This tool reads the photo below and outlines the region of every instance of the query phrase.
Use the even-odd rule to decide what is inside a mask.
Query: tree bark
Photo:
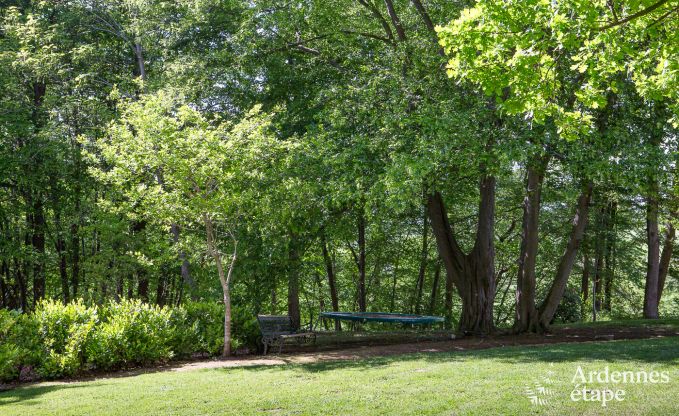
[[[231,356],[231,307],[230,284],[233,270],[237,257],[237,243],[234,239],[234,249],[228,269],[228,271],[225,275],[221,254],[216,245],[216,240],[214,230],[214,225],[211,218],[207,213],[203,215],[206,230],[207,244],[208,251],[215,262],[223,293],[223,300],[225,308],[224,319],[224,343],[222,353],[223,357]]]
[[[287,267],[288,275],[288,314],[290,317],[292,322],[293,328],[297,329],[300,327],[300,323],[301,318],[299,300],[299,249],[298,236],[294,233],[290,233],[288,251],[288,263]]]
[[[648,254],[647,259],[647,269],[645,287],[643,313],[644,318],[649,319],[656,319],[659,317],[658,312],[658,302],[660,259],[660,245],[658,225],[658,214],[659,210],[658,191],[659,186],[655,177],[649,178],[649,190],[646,196],[646,227]]]
[[[367,308],[366,295],[366,240],[365,236],[366,232],[366,222],[364,213],[360,212],[358,219],[358,257],[357,266],[359,275],[358,282],[358,304],[360,312],[366,312]]]
[[[59,261],[59,272],[62,290],[62,299],[65,304],[69,302],[70,298],[70,289],[67,269],[66,250],[66,246],[61,225],[61,215],[59,210],[55,207],[55,228],[56,236],[55,247]]]
[[[330,256],[325,235],[326,234],[322,231],[320,236],[321,240],[321,244],[323,257],[326,270],[330,294],[331,299],[332,309],[335,312],[339,311],[338,297],[337,293],[336,282],[336,278],[332,260],[331,256]],[[339,320],[335,320],[335,331],[341,331],[341,325]]]
[[[582,241],[588,220],[589,208],[593,187],[592,182],[588,181],[584,187],[578,199],[576,211],[572,221],[572,227],[568,242],[564,253],[560,259],[554,279],[547,295],[538,310],[540,325],[544,328],[548,328],[552,321],[557,308],[563,296],[577,253],[579,247]]]
[[[178,252],[178,257],[181,263],[181,270],[180,268],[183,283],[191,290],[191,300],[198,300],[194,292],[195,290],[195,283],[190,274],[190,266],[188,261],[186,257],[186,253],[181,248]],[[180,228],[178,224],[172,223],[170,228],[172,236],[172,240],[175,245],[179,243],[180,232]],[[162,183],[161,186],[165,186]]]
[[[605,276],[604,289],[603,308],[608,311],[611,312],[612,296],[612,288],[615,272],[615,254],[616,232],[615,223],[616,225],[617,205],[615,202],[610,202],[607,207],[606,245],[606,249],[604,275]]]
[[[474,247],[469,254],[463,253],[457,242],[449,222],[441,195],[437,192],[428,197],[428,210],[440,257],[443,261],[447,273],[446,296],[446,311],[449,322],[452,304],[452,285],[456,287],[462,301],[462,309],[458,329],[466,333],[489,333],[494,331],[493,306],[495,293],[494,246],[495,177],[485,175],[479,183],[480,195],[478,223]]]
[[[143,80],[147,79],[146,78],[146,72],[142,46],[138,41],[132,45],[135,57],[136,63],[136,69],[135,74]]]
[[[149,282],[147,273],[145,269],[139,268],[137,272],[138,280],[137,295],[143,302],[148,303],[149,301]]]
[[[662,253],[660,258],[658,284],[658,292],[657,296],[658,300],[658,304],[660,304],[666,280],[668,273],[673,251],[674,240],[675,236],[675,229],[672,223],[668,222],[666,226],[665,235]]]
[[[45,224],[44,209],[41,197],[38,195],[33,198],[32,216],[31,214],[32,224],[32,233],[31,242],[35,257],[33,265],[33,283],[34,307],[45,295],[45,255]]]
[[[440,283],[441,260],[437,260],[434,272],[434,278],[432,283],[432,287],[428,314],[433,315],[435,310],[436,305],[436,301],[438,294],[438,287]]]
[[[420,263],[418,277],[416,284],[416,293],[414,303],[414,310],[415,314],[419,314],[420,310],[426,273],[426,269],[428,258],[428,240],[429,228],[427,212],[427,207],[424,206],[422,219],[423,223],[422,236],[422,244],[420,258]]]
[[[589,287],[590,267],[591,267],[588,253],[585,252],[583,256],[583,268],[581,284],[581,296],[584,303],[588,299],[589,291]]]
[[[535,270],[539,241],[539,217],[542,185],[546,168],[549,161],[549,157],[543,156],[536,165],[529,161],[527,168],[526,188],[523,206],[522,236],[518,269],[516,296],[516,312],[514,330],[518,332],[538,332],[540,328],[535,300],[536,290],[536,274]]]

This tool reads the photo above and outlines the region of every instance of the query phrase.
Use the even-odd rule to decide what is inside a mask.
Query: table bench
[[[270,348],[277,345],[279,354],[286,340],[293,340],[300,344],[305,343],[315,343],[316,339],[316,335],[312,330],[310,324],[307,330],[302,328],[296,330],[293,326],[290,316],[284,315],[258,315],[257,318],[262,337],[261,341],[264,349],[265,356]]]

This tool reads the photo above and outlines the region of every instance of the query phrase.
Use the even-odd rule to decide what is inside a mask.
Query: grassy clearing
[[[458,353],[419,354],[352,361],[327,362],[318,364],[165,372],[84,382],[38,384],[0,393],[0,415],[123,415],[160,414],[164,415],[249,414],[456,414],[482,415],[489,414],[598,414],[657,415],[676,414],[679,410],[679,338],[658,338],[648,340],[556,345],[536,347],[516,347]],[[637,371],[669,371],[670,383],[609,385],[626,390],[624,402],[609,403],[605,409],[599,403],[571,402],[572,379],[579,364],[584,370]],[[525,390],[541,381],[552,391],[553,395],[541,395],[548,403],[542,406],[532,405]],[[594,383],[591,388],[600,389],[608,385]],[[553,384],[545,384],[543,377],[549,377]]]

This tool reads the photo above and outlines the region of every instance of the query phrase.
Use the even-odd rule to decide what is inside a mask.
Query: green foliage
[[[200,353],[219,354],[224,344],[224,308],[223,304],[208,302],[192,302],[185,305],[187,316],[186,321],[190,327],[189,332],[194,336],[193,343],[193,350]]]
[[[99,319],[96,307],[85,306],[81,300],[64,305],[61,301],[44,300],[38,305],[33,315],[38,327],[42,357],[38,372],[43,376],[49,378],[74,375],[84,365],[85,349]]]
[[[34,365],[40,357],[40,352],[38,348],[39,343],[37,333],[37,326],[35,321],[32,316],[21,313],[17,311],[11,311],[0,309],[0,380],[5,381],[16,379],[18,377],[22,367],[28,365]]]
[[[176,338],[175,333],[180,328],[172,327],[172,314],[170,309],[146,304],[136,300],[124,300],[119,303],[112,302],[102,308],[103,323],[99,325],[87,347],[87,360],[98,368],[110,368],[166,361],[174,356],[172,345]]]
[[[100,306],[86,306],[81,299],[67,304],[57,301],[44,301],[39,304],[35,312],[23,314],[17,311],[0,310],[0,380],[13,380],[18,378],[22,368],[35,369],[38,375],[44,378],[55,378],[74,375],[83,371],[119,368],[163,362],[179,357],[189,357],[194,354],[206,354],[215,355],[221,353],[224,337],[224,308],[222,304],[206,302],[193,302],[177,307],[160,307],[143,303],[138,300],[124,300]],[[254,347],[259,333],[255,318],[251,313],[238,309],[234,313],[234,337],[231,344],[234,349],[241,346]]]
[[[669,101],[675,112],[674,124],[677,125],[677,86],[679,82],[677,35],[677,19],[665,19],[675,5],[671,2],[627,22],[619,23],[619,16],[634,16],[645,10],[649,2],[637,1],[622,1],[614,5],[604,2],[573,0],[554,2],[539,0],[512,2],[481,0],[445,26],[437,28],[441,43],[450,57],[448,68],[450,76],[464,79],[478,86],[489,96],[498,97],[498,109],[507,114],[523,114],[539,123],[550,117],[555,120],[563,137],[571,139],[588,135],[593,131],[593,111],[607,106],[607,92],[619,93],[624,77],[630,76],[638,92],[648,100]]]
[[[554,316],[554,321],[558,323],[570,323],[582,321],[582,301],[579,292],[572,288],[567,288]]]

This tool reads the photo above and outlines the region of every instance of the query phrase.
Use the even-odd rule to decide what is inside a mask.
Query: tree
[[[155,94],[142,96],[140,100],[121,102],[121,118],[111,126],[110,137],[100,142],[103,160],[112,167],[99,171],[102,178],[126,190],[128,201],[141,206],[146,220],[158,222],[169,228],[174,222],[188,228],[203,223],[207,253],[214,261],[221,286],[225,307],[223,356],[231,355],[231,287],[233,272],[237,257],[238,236],[234,234],[247,211],[250,199],[259,192],[250,186],[252,182],[263,176],[283,148],[268,132],[270,119],[254,110],[236,125],[216,121],[210,122],[181,98],[176,92],[161,91]],[[225,261],[222,249],[224,235],[230,236],[232,253]],[[148,181],[148,177],[159,177],[163,180]]]

